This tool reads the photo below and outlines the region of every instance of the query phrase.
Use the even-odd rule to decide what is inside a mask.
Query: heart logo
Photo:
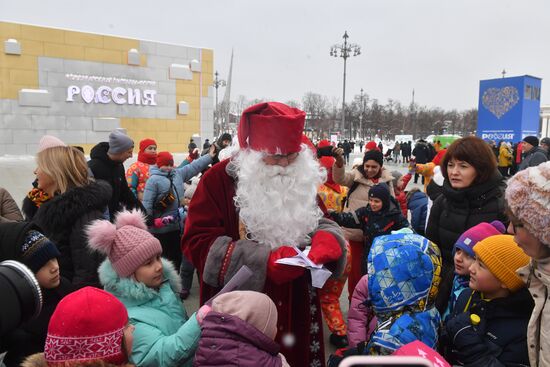
[[[94,100],[95,94],[94,90],[91,86],[87,85],[86,85],[82,87],[81,91],[81,95],[84,101],[89,104],[90,103]]]
[[[508,86],[501,88],[490,88],[486,90],[483,94],[482,98],[482,102],[483,106],[499,119],[505,114],[509,111],[518,103],[519,99],[519,93],[516,87]]]

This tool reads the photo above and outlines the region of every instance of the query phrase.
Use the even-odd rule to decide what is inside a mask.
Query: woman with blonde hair
[[[86,226],[94,220],[105,218],[106,208],[111,195],[111,188],[107,183],[100,181],[95,182],[90,179],[84,154],[75,148],[67,146],[56,138],[47,136],[41,139],[36,159],[37,167],[34,172],[37,180],[37,188],[45,192],[49,199],[40,205],[32,220],[43,230],[44,234],[56,244],[60,252],[59,263],[61,274],[72,282],[76,287],[82,287],[88,285],[99,286],[97,269],[103,258],[99,255],[89,253],[87,249],[87,238],[84,231]]]

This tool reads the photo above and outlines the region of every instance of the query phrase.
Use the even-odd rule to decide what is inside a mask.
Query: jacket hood
[[[151,165],[153,166],[150,166],[150,176],[157,175],[161,176],[166,177],[174,176],[174,170],[168,171],[164,171],[159,168],[155,165]]]
[[[414,311],[422,312],[432,306],[438,291],[440,281],[441,257],[438,247],[426,238],[416,234],[397,233],[395,234],[376,237],[368,255],[368,282],[369,296],[368,303],[371,304],[379,320],[386,320],[404,311]]]
[[[214,311],[212,311],[203,319],[201,338],[206,338],[239,340],[252,345],[273,355],[275,355],[279,352],[280,348],[278,344],[255,327],[239,318],[239,317]]]
[[[0,223],[0,261],[9,260],[16,260],[21,261],[21,249],[27,232],[32,229],[42,232],[36,224],[27,222],[9,222],[7,223]]]
[[[99,159],[105,161],[110,161],[112,162],[107,153],[109,149],[109,143],[107,142],[103,142],[99,143],[93,147],[90,153],[90,158],[93,159]]]
[[[113,294],[120,299],[124,299],[125,306],[134,305],[139,305],[150,301],[158,297],[158,291],[148,287],[144,284],[133,279],[133,277],[121,277],[115,272],[109,259],[106,259],[100,266],[98,270],[100,282],[104,287],[105,290]],[[162,258],[163,271],[164,281],[161,287],[170,286],[175,293],[179,293],[182,287],[180,278],[171,262],[166,259]]]
[[[112,194],[112,187],[106,182],[99,180],[90,183],[86,186],[72,188],[60,195],[54,197],[42,205],[34,217],[34,222],[40,227],[46,229],[50,233],[64,232],[70,228],[73,223],[85,214],[93,210],[104,211],[107,207],[109,201]]]

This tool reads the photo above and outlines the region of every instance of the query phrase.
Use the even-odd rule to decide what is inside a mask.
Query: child
[[[406,194],[405,189],[410,180],[411,180],[412,176],[411,171],[407,173],[404,177],[399,171],[392,171],[391,173],[393,177],[392,183],[396,199],[398,202],[404,216],[407,217],[407,207]],[[409,168],[412,169],[412,167]]]
[[[455,275],[453,281],[453,285],[448,307],[443,317],[444,320],[453,312],[456,301],[461,292],[469,287],[470,275],[469,267],[475,262],[474,246],[480,241],[488,237],[505,233],[505,227],[503,223],[499,221],[494,221],[490,223],[481,223],[471,228],[462,234],[454,245],[454,257]]]
[[[7,366],[19,366],[25,357],[43,351],[49,321],[56,307],[63,297],[73,291],[73,286],[68,280],[60,276],[59,265],[56,258],[60,256],[58,249],[51,241],[38,231],[35,225],[28,223],[17,223],[13,222],[0,224],[0,246],[4,254],[1,258],[16,260],[25,264],[34,273],[42,292],[43,304],[41,312],[37,318],[27,322],[9,334],[1,338],[8,352],[4,361]]]
[[[409,223],[401,212],[395,199],[391,196],[387,185],[383,184],[378,184],[371,187],[369,191],[369,205],[358,209],[353,213],[339,213],[333,212],[329,215],[340,225],[349,228],[359,228],[363,230],[365,250],[364,255],[368,254],[371,244],[375,237],[391,233],[393,231],[408,227]],[[362,260],[362,273],[366,274],[366,255]]]
[[[431,348],[435,348],[438,340],[438,329],[440,322],[440,316],[433,303],[441,280],[441,257],[438,247],[426,238],[412,233],[395,233],[395,234],[380,236],[375,239],[368,256],[368,298],[364,302],[375,314],[377,321],[376,327],[369,339],[359,343],[356,347],[344,352],[343,356],[358,355],[389,355],[408,343],[419,340]],[[337,366],[341,356],[331,356],[328,366]]]
[[[418,234],[424,236],[427,217],[428,199],[426,195],[417,188],[412,188],[406,195],[407,208],[411,213],[411,226],[414,231]]]
[[[201,327],[202,334],[195,358],[195,366],[238,366],[245,367],[249,366],[278,367],[289,366],[285,358],[279,351],[279,346],[274,340],[277,330],[277,308],[271,299],[266,295],[258,292],[248,291],[235,291],[220,295],[212,302],[212,311],[205,317]]]
[[[66,367],[89,366],[127,366],[128,356],[132,350],[132,338],[133,326],[128,323],[128,314],[123,304],[112,295],[100,289],[92,287],[84,287],[62,299],[52,316],[48,327],[48,331],[43,353],[32,355],[23,362],[22,367],[46,367],[61,366]]]
[[[199,315],[193,314],[189,319],[177,295],[181,289],[181,281],[172,264],[161,257],[162,249],[159,240],[149,233],[141,212],[135,210],[131,212],[124,211],[117,216],[114,224],[104,220],[97,220],[90,225],[87,231],[90,247],[107,255],[108,259],[101,264],[98,271],[100,280],[105,290],[115,295],[127,308],[131,323],[135,326],[133,350],[129,361],[139,366],[190,366],[200,337],[199,319],[207,310],[203,308]]]
[[[529,359],[532,366],[550,366],[550,340],[547,335],[550,328],[550,303],[547,299],[550,291],[550,162],[546,162],[535,167],[531,167],[519,172],[509,180],[505,194],[510,222],[507,233],[514,234],[514,239],[525,253],[531,258],[530,263],[518,271],[518,274],[528,286],[534,300],[535,304],[529,323],[527,338],[529,347]]]
[[[529,365],[527,346],[527,326],[533,306],[533,302],[525,284],[516,273],[519,268],[528,264],[529,259],[518,246],[511,235],[495,235],[478,242],[473,249],[477,259],[470,267],[470,289],[461,293],[456,303],[455,308],[445,327],[446,332],[445,343],[452,351],[446,355],[447,360],[453,364],[476,366]]]

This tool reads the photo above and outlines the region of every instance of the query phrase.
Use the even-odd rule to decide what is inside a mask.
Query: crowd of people
[[[498,145],[472,136],[461,138],[443,148],[439,142],[396,142],[389,156],[408,167],[406,175],[387,169],[388,156],[376,142],[360,143],[362,160],[348,169],[352,143],[347,141],[335,146],[323,139],[315,147],[303,133],[305,112],[278,102],[256,104],[243,112],[235,140],[227,133],[200,147],[191,139],[186,159],[177,165],[171,152],[161,151],[153,138],[140,141],[137,161],[125,169],[124,162],[134,155],[134,140],[119,129],[92,149],[88,162],[83,151],[49,135],[40,139],[34,181],[20,209],[6,190],[0,188],[0,260],[19,260],[33,272],[44,295],[42,313],[1,338],[1,349],[6,351],[5,366],[99,366],[122,365],[149,366],[337,366],[350,355],[404,355],[415,351],[439,366],[550,366],[549,342],[545,337],[549,325],[550,249],[550,164],[548,160],[548,138],[524,137],[516,149],[503,142]],[[196,270],[199,277],[201,307],[189,316],[184,305]],[[329,342],[338,348],[326,361],[322,320],[330,330]],[[347,321],[339,302],[347,281],[350,307]],[[422,177],[423,190],[406,188]],[[238,281],[238,290],[223,288]],[[252,274],[243,278],[243,268]]]

